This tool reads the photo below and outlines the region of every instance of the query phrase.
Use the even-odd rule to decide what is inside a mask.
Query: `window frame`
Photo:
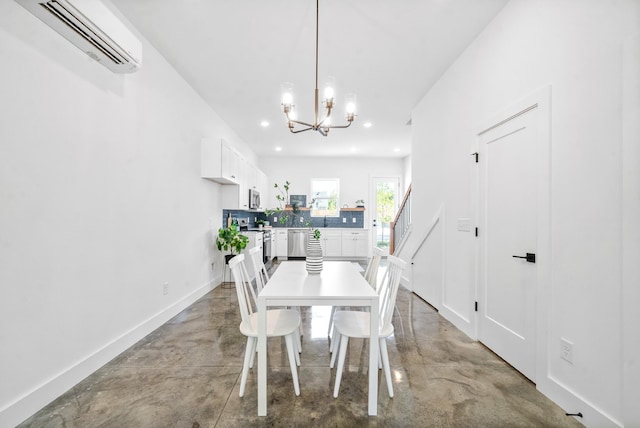
[[[311,178],[310,183],[311,194],[310,211],[310,217],[339,217],[340,215],[339,203],[340,197],[340,178]],[[326,197],[319,197],[315,195],[314,183],[323,181],[326,182],[335,182],[335,212],[329,210],[328,208],[325,210],[318,210],[314,209],[315,203],[317,199],[327,200],[327,208],[331,202],[334,198],[330,196]],[[321,214],[314,214],[319,211]]]

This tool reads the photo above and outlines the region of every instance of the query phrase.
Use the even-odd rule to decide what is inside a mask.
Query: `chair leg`
[[[249,368],[253,368],[255,359],[255,355],[257,354],[257,338],[253,338],[251,348],[251,357],[249,365]]]
[[[339,341],[339,335],[336,331],[335,326],[334,326],[331,333],[330,338],[330,345],[329,352],[332,353],[337,350],[336,342]]]
[[[296,363],[297,367],[301,365],[300,359],[301,347],[301,343],[300,339],[299,330],[297,330],[293,333],[294,337],[293,339],[294,351],[294,356]]]
[[[296,338],[297,352],[301,354],[302,352],[302,342],[301,344],[302,331],[300,327],[298,327],[298,329],[296,331]]]
[[[245,389],[248,372],[250,366],[250,362],[253,358],[252,357],[254,353],[256,338],[251,337],[247,337],[247,341],[246,346],[243,367],[241,377],[241,381],[239,395],[241,397],[243,397]]]
[[[379,345],[380,355],[382,356],[383,366],[385,374],[388,389],[389,397],[394,397],[390,370],[390,366],[389,361],[385,338],[379,338]]]
[[[334,306],[332,306],[329,323],[328,328],[328,337],[330,338],[334,337],[332,336],[333,330],[333,317],[335,313],[336,309],[336,307]]]
[[[349,337],[345,335],[342,335],[340,341],[339,350],[340,356],[339,354],[338,366],[336,372],[336,377],[333,396],[336,398],[338,397],[340,384],[345,360],[346,356],[346,353],[348,346]]]
[[[296,396],[300,396],[300,392],[298,376],[296,363],[295,356],[297,354],[294,343],[294,338],[290,335],[286,335],[285,339],[290,366],[293,380],[294,384],[294,388]],[[292,333],[297,335],[297,332]]]
[[[334,336],[331,344],[332,344],[333,347],[335,341],[335,345],[332,354],[330,362],[330,368],[334,368],[335,363],[340,347],[341,334],[336,330],[334,328]]]

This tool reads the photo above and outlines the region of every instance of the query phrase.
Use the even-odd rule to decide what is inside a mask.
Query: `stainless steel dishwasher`
[[[288,229],[288,249],[287,254],[289,259],[298,257],[302,258],[306,257],[306,243],[308,232],[306,229]]]

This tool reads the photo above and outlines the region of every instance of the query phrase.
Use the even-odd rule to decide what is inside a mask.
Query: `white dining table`
[[[266,335],[266,308],[272,306],[354,306],[369,307],[371,311],[370,322],[368,398],[368,415],[377,416],[378,364],[379,298],[375,291],[351,262],[339,261],[324,261],[323,270],[318,274],[307,274],[304,261],[283,261],[258,296],[258,416],[267,416],[267,368]]]

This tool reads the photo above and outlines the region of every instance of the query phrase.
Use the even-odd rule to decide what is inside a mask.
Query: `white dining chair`
[[[262,252],[261,247],[257,246],[249,249],[249,254],[255,276],[257,291],[259,293],[269,280],[269,276],[266,268],[262,259]]]
[[[248,371],[253,365],[254,355],[256,351],[258,332],[258,314],[256,310],[256,295],[246,269],[244,255],[240,254],[231,259],[229,263],[235,282],[241,317],[240,330],[243,335],[247,336],[247,340],[242,372],[239,396],[243,398]],[[300,395],[297,367],[300,363],[298,352],[296,352],[296,345],[295,338],[298,334],[301,320],[299,312],[289,309],[269,309],[267,313],[267,323],[266,327],[267,337],[284,337],[296,395]]]
[[[379,359],[385,374],[389,396],[393,398],[393,391],[389,361],[386,343],[386,338],[393,334],[394,330],[392,321],[397,293],[403,270],[406,266],[406,262],[394,256],[388,256],[389,265],[378,287],[379,301]],[[338,354],[338,362],[334,391],[334,397],[338,396],[341,379],[348,346],[349,338],[361,338],[366,339],[370,337],[370,312],[356,311],[337,311],[334,316],[335,335],[334,340],[339,341],[338,348],[334,350],[329,367],[333,368]]]
[[[373,254],[364,273],[364,277],[373,288],[377,288],[377,277],[380,264],[382,258],[385,254],[384,250],[377,247],[373,247]],[[334,306],[332,308],[329,320],[328,335],[331,340],[329,352],[334,352],[335,346],[335,341],[333,340],[335,333],[333,327],[333,317],[335,313],[339,308]]]
[[[252,265],[256,283],[256,294],[258,294],[267,283],[269,280],[269,275],[263,261],[261,248],[257,246],[250,249],[249,252],[250,258]],[[301,329],[300,328],[296,337],[296,348],[298,353],[302,353]],[[297,312],[300,313],[300,307],[293,307]]]
[[[377,247],[373,247],[373,255],[371,259],[368,264],[364,274],[365,279],[370,283],[372,287],[376,288],[377,276],[381,260],[385,256],[385,251]]]

